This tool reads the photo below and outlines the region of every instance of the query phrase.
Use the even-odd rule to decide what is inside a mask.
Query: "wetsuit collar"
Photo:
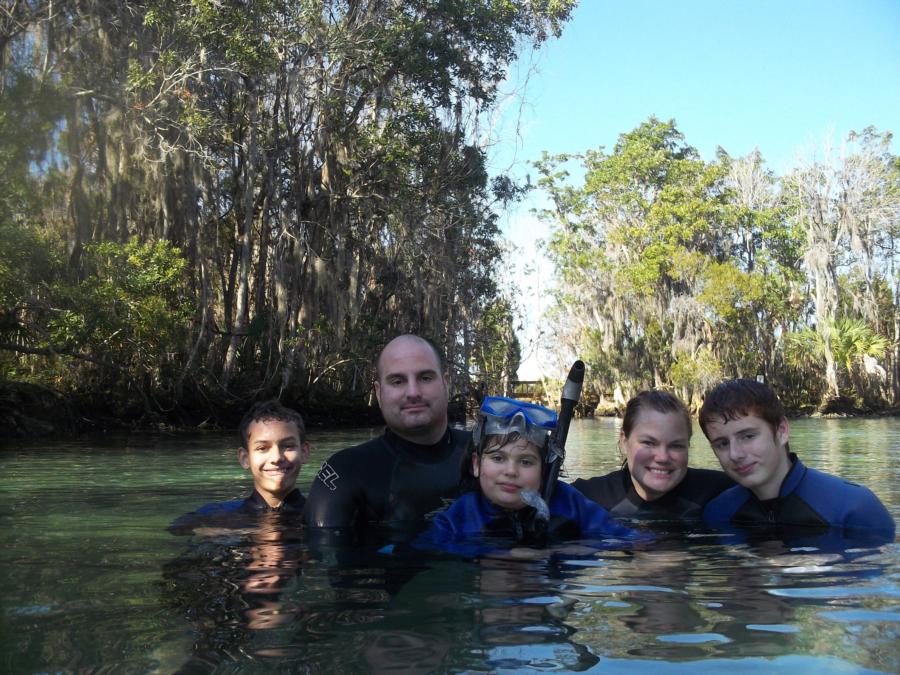
[[[384,437],[388,445],[393,449],[414,457],[417,461],[425,463],[437,463],[444,460],[453,450],[451,431],[448,427],[441,439],[437,443],[427,445],[415,443],[407,440],[398,435],[389,428],[385,428]]]
[[[294,488],[285,498],[277,508],[271,508],[261,494],[255,490],[245,501],[245,507],[253,511],[289,512],[298,511],[304,506],[305,499],[298,488]]]
[[[807,469],[794,452],[788,453],[791,466],[783,481],[778,493],[778,498],[786,496],[793,492],[797,487],[806,473]]]

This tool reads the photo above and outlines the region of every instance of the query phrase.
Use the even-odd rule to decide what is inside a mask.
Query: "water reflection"
[[[569,566],[567,591],[586,607],[576,613],[577,638],[591,645],[607,644],[609,653],[670,660],[779,656],[785,654],[840,654],[866,667],[893,672],[898,665],[894,640],[900,615],[896,605],[897,589],[890,576],[892,552],[882,549],[852,549],[839,553],[787,549],[781,541],[728,548],[708,545],[680,546],[673,542],[671,550],[631,552],[629,561],[609,557]],[[854,618],[862,623],[852,627],[840,624],[850,607],[856,608]],[[802,589],[818,589],[811,594]],[[867,642],[873,649],[861,648]],[[832,618],[836,605],[840,611]]]
[[[557,552],[536,560],[474,560],[420,555],[405,557],[311,546],[298,529],[271,520],[188,540],[165,531],[171,520],[203,503],[244,495],[247,479],[233,463],[230,436],[198,438],[142,438],[9,449],[0,454],[4,483],[0,495],[0,668],[5,672],[380,672],[409,669],[415,672],[475,672],[511,670],[714,672],[724,671],[900,672],[897,647],[900,624],[900,545],[827,547],[794,541],[736,541],[686,532],[633,551]],[[897,518],[900,513],[900,420],[797,420],[792,429],[792,442],[809,465],[870,485]],[[614,425],[579,421],[569,434],[570,475],[595,475],[617,467]],[[313,443],[316,454],[299,482],[304,492],[320,459],[337,449],[323,437]],[[715,458],[695,437],[691,464]],[[339,446],[363,439],[342,437]],[[831,438],[830,424],[844,440]]]
[[[179,670],[183,672],[208,672],[222,662],[241,660],[245,655],[267,658],[289,656],[294,649],[290,641],[279,645],[279,640],[268,640],[264,633],[300,621],[305,610],[296,591],[303,586],[301,577],[310,558],[308,549],[300,538],[299,519],[286,514],[262,512],[252,527],[244,516],[235,528],[220,527],[203,530],[190,540],[187,550],[164,566],[164,602],[177,610],[192,624],[195,632],[190,658]]]

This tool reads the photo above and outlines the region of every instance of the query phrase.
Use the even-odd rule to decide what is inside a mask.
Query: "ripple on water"
[[[843,623],[872,622],[900,622],[900,613],[893,611],[855,610],[839,610],[835,611],[820,612],[817,616],[833,621]]]
[[[673,589],[665,587],[649,585],[635,585],[631,584],[625,585],[600,585],[572,584],[567,586],[572,590],[582,593],[589,594],[600,594],[620,592],[642,592],[665,593],[677,593],[687,595],[684,591],[677,591]]]
[[[689,634],[681,634],[661,635],[656,638],[660,642],[684,644],[724,643],[728,643],[733,640],[723,635],[716,633],[691,633]]]
[[[900,589],[881,587],[809,587],[805,588],[770,588],[767,592],[778,597],[813,599],[841,599],[859,597],[895,598],[900,597]]]
[[[800,632],[800,627],[788,624],[749,624],[745,627],[749,630],[778,633],[796,633]]]

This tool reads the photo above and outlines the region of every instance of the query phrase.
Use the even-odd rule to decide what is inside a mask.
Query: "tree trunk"
[[[222,374],[222,387],[227,390],[235,365],[239,348],[244,339],[248,323],[249,309],[248,305],[249,295],[253,222],[254,218],[255,173],[257,150],[257,126],[259,99],[254,91],[249,100],[249,115],[247,131],[247,139],[244,145],[244,187],[242,203],[243,207],[236,285],[234,319]]]

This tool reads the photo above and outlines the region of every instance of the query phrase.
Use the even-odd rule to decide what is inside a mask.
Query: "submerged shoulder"
[[[388,448],[384,432],[356,445],[345,448],[335,453],[333,456],[339,455],[353,457],[370,453],[385,452]]]
[[[584,501],[589,502],[589,501],[582,492],[577,489],[572,485],[561,480],[557,480],[556,486],[553,491],[553,501],[562,500],[579,502]]]
[[[752,493],[742,486],[736,485],[725,490],[708,502],[703,509],[703,518],[708,521],[727,520],[744,504],[752,498]]]
[[[608,516],[608,512],[603,506],[587,496],[571,485],[558,479],[549,507],[551,514],[574,517],[580,514],[591,514],[597,512]]]
[[[235,499],[222,502],[218,502],[206,504],[186,516],[206,516],[233,513],[245,506],[246,499]]]
[[[806,472],[800,484],[798,489],[816,496],[820,499],[831,500],[839,496],[842,500],[851,497],[866,498],[870,495],[874,496],[870,489],[863,485],[851,481],[845,478],[807,467]]]
[[[624,471],[620,469],[604,475],[587,478],[579,478],[571,483],[572,487],[589,498],[601,503],[615,496],[620,497],[623,492]]]
[[[328,457],[325,463],[335,466],[345,467],[363,462],[367,459],[377,457],[382,454],[390,451],[384,441],[384,435],[382,434],[362,443],[339,450]]]
[[[806,501],[835,506],[839,506],[844,510],[850,512],[866,512],[872,517],[878,516],[881,521],[889,517],[886,507],[872,490],[866,486],[856,483],[844,478],[813,469],[808,468],[805,477],[798,489],[798,494],[803,497]]]
[[[624,472],[621,468],[604,475],[587,478],[579,478],[572,482],[572,485],[578,488],[579,486],[600,488],[609,485],[614,485],[622,481]]]
[[[247,499],[236,499],[223,502],[210,503],[179,517],[171,523],[168,530],[175,534],[189,534],[196,528],[226,520],[238,513],[242,518],[246,511],[245,507]]]

